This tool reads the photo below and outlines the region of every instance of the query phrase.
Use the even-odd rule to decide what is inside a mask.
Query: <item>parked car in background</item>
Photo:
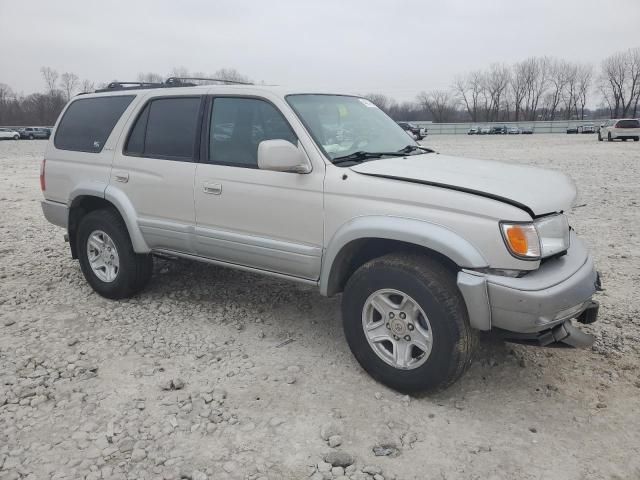
[[[490,130],[490,134],[506,134],[507,132],[507,127],[504,125],[500,126],[492,126]]]
[[[20,136],[19,132],[16,131],[11,129],[5,128],[0,128],[0,140],[9,139],[17,140],[21,137]]]
[[[20,129],[19,130],[20,138],[33,140],[34,139],[49,139],[51,134],[51,130],[40,127],[25,127]]]
[[[427,131],[424,127],[420,127],[414,124],[406,122],[397,122],[399,126],[403,128],[406,131],[411,133],[415,139],[420,140],[426,137]]]
[[[612,119],[614,120],[609,120],[600,126],[598,130],[598,140],[603,141],[605,137],[608,141],[612,141],[618,139],[625,141],[632,138],[635,142],[640,140],[640,120],[636,119]]]
[[[592,124],[587,124],[580,127],[579,128],[580,133],[585,134],[592,134],[596,132],[595,126]]]
[[[507,132],[509,134],[520,134],[521,132],[521,130],[517,127],[512,126],[511,128],[510,126]]]
[[[468,130],[467,134],[470,135],[478,135],[480,132],[478,127],[472,127]]]
[[[521,134],[534,134],[533,127],[528,126],[526,127],[522,127],[521,130]]]
[[[577,134],[578,132],[578,127],[575,125],[567,127],[566,132],[568,134]]]
[[[490,134],[491,132],[491,128],[489,127],[482,127],[480,130],[479,134],[482,135]]]

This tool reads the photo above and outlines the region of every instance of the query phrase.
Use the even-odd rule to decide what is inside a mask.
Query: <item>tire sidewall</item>
[[[131,288],[131,278],[132,274],[129,270],[136,267],[130,256],[130,241],[127,233],[122,231],[120,225],[112,224],[101,219],[92,212],[82,219],[78,228],[77,234],[78,256],[82,271],[87,281],[94,290],[101,295],[108,298],[119,298]],[[111,238],[117,250],[119,262],[119,270],[115,280],[111,282],[105,282],[98,278],[91,268],[88,258],[87,245],[87,239],[95,230],[101,230]]]
[[[401,391],[411,392],[437,389],[437,386],[447,382],[451,364],[454,360],[454,348],[460,338],[460,332],[441,303],[420,279],[399,268],[377,265],[375,274],[355,277],[347,286],[343,300],[343,326],[346,338],[355,357],[370,375],[376,379]],[[382,360],[369,345],[362,326],[362,312],[364,304],[370,295],[375,291],[389,288],[398,290],[412,297],[420,306],[427,316],[431,328],[433,343],[429,357],[423,365],[411,370],[396,369]]]

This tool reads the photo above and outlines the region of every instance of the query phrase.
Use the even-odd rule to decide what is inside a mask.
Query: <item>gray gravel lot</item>
[[[157,261],[150,287],[133,300],[112,302],[95,295],[84,281],[77,262],[72,261],[60,230],[48,224],[41,215],[38,169],[45,141],[0,142],[0,479],[304,479],[627,479],[640,478],[640,299],[640,142],[598,143],[594,135],[535,135],[531,136],[437,136],[422,142],[442,152],[543,166],[567,172],[577,184],[581,195],[570,215],[572,224],[592,249],[606,289],[598,298],[602,303],[600,321],[587,329],[598,337],[592,350],[542,349],[506,344],[485,335],[472,369],[453,388],[434,396],[404,397],[372,381],[356,363],[343,339],[338,298],[324,299],[314,289],[236,271],[183,261]]]

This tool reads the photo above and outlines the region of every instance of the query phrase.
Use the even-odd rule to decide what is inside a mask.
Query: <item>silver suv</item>
[[[153,253],[181,257],[273,276],[317,286],[322,295],[341,295],[345,336],[356,359],[375,379],[404,392],[442,389],[457,380],[470,365],[478,331],[496,330],[507,338],[542,345],[560,342],[575,346],[589,345],[594,339],[573,326],[572,319],[585,323],[595,322],[599,305],[591,299],[600,283],[591,258],[562,212],[571,206],[577,192],[569,178],[557,172],[490,161],[471,160],[439,154],[413,141],[394,121],[364,97],[249,85],[178,86],[174,83],[137,86],[114,84],[104,91],[77,97],[66,106],[58,121],[41,166],[42,207],[47,220],[66,229],[72,257],[78,259],[85,278],[97,293],[111,299],[122,299],[140,293],[152,275]]]

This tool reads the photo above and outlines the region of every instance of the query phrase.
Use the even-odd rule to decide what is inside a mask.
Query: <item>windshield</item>
[[[417,145],[415,141],[396,123],[369,100],[352,96],[313,94],[301,94],[286,96],[288,102],[308,129],[316,142],[331,160],[360,152],[397,152],[411,145]]]

